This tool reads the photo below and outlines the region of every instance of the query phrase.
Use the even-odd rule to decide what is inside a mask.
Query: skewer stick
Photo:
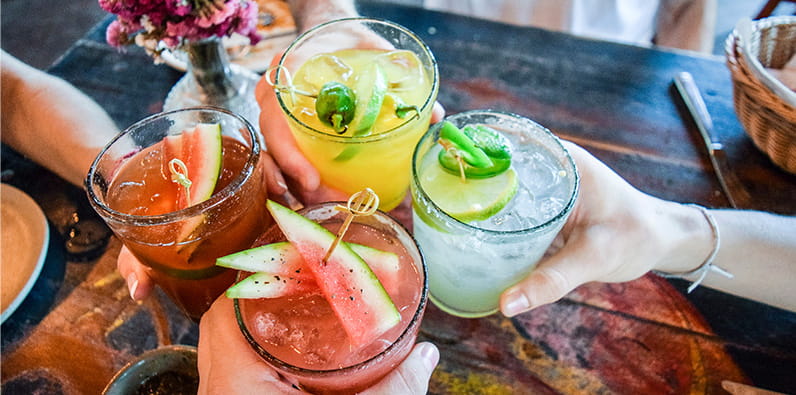
[[[372,189],[367,188],[352,195],[348,200],[346,206],[338,205],[334,208],[340,211],[347,211],[348,214],[337,234],[337,235],[321,262],[326,263],[336,247],[340,242],[347,231],[351,223],[356,216],[368,216],[374,214],[378,208],[379,204],[379,197]]]
[[[190,196],[190,189],[192,182],[188,177],[188,170],[186,165],[179,159],[175,158],[169,161],[169,169],[172,175],[172,182],[176,183],[180,185],[185,188],[186,198],[189,205],[191,201]]]

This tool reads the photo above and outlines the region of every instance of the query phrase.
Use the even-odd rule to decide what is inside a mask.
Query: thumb
[[[437,348],[434,344],[427,342],[422,342],[415,345],[412,351],[406,359],[401,363],[397,369],[392,372],[377,384],[366,391],[362,394],[426,394],[431,376],[439,360],[439,352]]]
[[[503,292],[500,299],[500,309],[505,316],[511,317],[545,304],[552,303],[560,299],[577,287],[596,278],[592,272],[593,265],[583,264],[595,258],[586,255],[586,248],[581,248],[575,244],[569,244],[554,255],[542,260],[537,267],[523,280]]]

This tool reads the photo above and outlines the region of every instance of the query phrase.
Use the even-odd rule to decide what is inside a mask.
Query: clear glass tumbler
[[[429,196],[424,187],[423,173],[430,166],[439,166],[438,157],[441,148],[437,141],[440,135],[441,122],[433,126],[421,140],[414,153],[412,171],[413,222],[414,234],[426,258],[429,272],[429,296],[433,303],[450,314],[463,317],[482,317],[498,311],[500,294],[530,273],[562,227],[572,210],[578,193],[579,177],[574,161],[556,136],[539,124],[518,115],[488,110],[475,110],[452,115],[445,119],[461,129],[466,125],[485,125],[497,131],[510,141],[513,153],[512,165],[519,181],[518,191],[503,209],[486,220],[475,222],[463,222],[445,213]]]
[[[384,212],[378,211],[374,215],[356,217],[345,234],[343,242],[359,244],[398,255],[397,270],[387,277],[378,276],[401,316],[400,322],[367,344],[355,346],[341,326],[340,320],[345,319],[355,322],[367,322],[367,318],[357,317],[338,317],[324,297],[316,293],[293,294],[274,299],[236,299],[234,303],[238,325],[255,352],[267,363],[302,389],[321,394],[355,393],[373,385],[394,369],[406,358],[415,343],[427,302],[427,280],[424,260],[413,238],[401,224]],[[348,215],[336,209],[338,203],[331,202],[304,208],[298,212],[336,234]],[[283,241],[285,237],[277,226],[273,226],[255,244],[266,244]]]
[[[248,248],[272,221],[265,205],[267,194],[260,162],[261,148],[253,127],[239,115],[215,107],[196,107],[155,114],[130,126],[111,141],[101,152],[90,167],[86,183],[89,201],[115,234],[146,267],[150,276],[188,316],[197,322],[212,303],[235,279],[236,272],[215,266],[215,258]],[[178,210],[174,195],[176,186],[167,167],[168,158],[165,139],[195,128],[199,123],[220,124],[222,136],[222,170],[210,199]],[[189,167],[188,178],[192,176]]]
[[[414,33],[399,25],[383,20],[364,18],[347,18],[321,24],[298,37],[284,53],[274,74],[278,101],[289,124],[299,148],[320,173],[323,183],[351,195],[367,187],[372,188],[381,198],[381,209],[387,211],[397,206],[404,198],[408,189],[412,150],[421,136],[428,128],[431,114],[437,96],[439,80],[436,60],[427,45]],[[317,95],[327,82],[342,83],[354,91],[359,102],[370,102],[378,90],[383,97],[377,117],[371,127],[356,119],[372,110],[362,106],[357,106],[350,129],[339,133],[319,120],[315,105],[317,99],[307,95]],[[376,65],[386,78],[386,88],[373,77]],[[417,109],[397,114],[396,109],[403,105],[414,105]]]

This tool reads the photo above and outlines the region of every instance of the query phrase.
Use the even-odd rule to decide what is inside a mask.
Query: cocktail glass
[[[389,211],[402,201],[408,188],[411,154],[418,140],[427,129],[438,90],[438,74],[436,61],[429,49],[414,33],[399,25],[388,21],[365,18],[349,18],[329,22],[316,27],[299,36],[284,53],[274,74],[278,100],[300,149],[311,163],[318,169],[323,183],[349,194],[370,187],[381,197],[381,210]],[[355,91],[358,101],[369,100],[369,95],[356,87],[358,78],[375,62],[386,73],[387,93],[382,105],[380,114],[373,127],[358,131],[353,127],[341,134],[319,120],[315,108],[315,98],[296,93],[296,90],[316,96],[326,82],[336,81],[344,84]],[[394,109],[401,104],[417,106],[417,111],[409,111],[399,118]]]
[[[440,209],[424,189],[423,172],[430,166],[439,166],[437,156],[441,148],[437,142],[440,136],[441,123],[434,125],[420,141],[413,156],[412,178],[413,218],[414,234],[426,258],[429,274],[430,298],[434,304],[450,314],[463,317],[482,317],[498,311],[500,294],[530,273],[562,227],[572,210],[578,193],[579,178],[574,161],[556,136],[540,125],[528,119],[514,114],[486,110],[460,113],[446,119],[461,129],[466,125],[485,125],[499,132],[511,142],[513,154],[512,165],[519,178],[519,189],[510,202],[498,213],[483,221],[466,223],[452,217]]]
[[[101,152],[91,166],[86,182],[89,201],[115,234],[147,268],[148,274],[190,318],[197,321],[213,302],[235,279],[236,272],[215,266],[215,258],[248,248],[272,221],[264,205],[267,197],[260,160],[261,150],[254,128],[243,118],[226,110],[210,107],[197,107],[155,114],[130,126],[111,141]],[[221,174],[211,197],[203,202],[177,210],[175,192],[180,186],[173,183],[164,156],[164,139],[194,128],[200,123],[221,124],[223,149]]]
[[[281,374],[302,388],[313,393],[355,393],[373,385],[395,368],[410,352],[415,342],[427,302],[427,284],[425,262],[413,238],[403,226],[387,214],[378,211],[373,215],[356,217],[346,233],[342,241],[360,244],[397,254],[399,258],[399,270],[389,283],[383,282],[385,288],[401,315],[400,322],[371,343],[357,348],[352,345],[334,312],[322,296],[301,294],[273,299],[235,299],[234,303],[238,325],[244,336],[257,354]],[[337,234],[347,215],[336,209],[337,203],[324,203],[303,209],[299,213]],[[276,225],[257,241],[257,245],[284,241],[285,237]]]

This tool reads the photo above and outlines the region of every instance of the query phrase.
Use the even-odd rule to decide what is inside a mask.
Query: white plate
[[[0,210],[2,214],[0,225],[0,231],[2,238],[0,244],[1,289],[2,313],[0,317],[0,322],[4,322],[17,308],[29,293],[40,273],[43,266],[49,241],[49,231],[46,219],[43,212],[33,199],[15,187],[3,183],[0,192]]]
[[[268,36],[264,36],[260,42],[253,47],[247,46],[248,39],[242,37],[237,35],[224,39],[224,44],[227,48],[231,62],[246,68],[256,73],[262,74],[268,69],[274,56],[287,48],[297,36],[295,28],[286,28],[284,29],[271,31]],[[186,71],[187,56],[184,51],[178,50],[173,51],[166,49],[161,52],[161,59],[168,65],[180,71]]]

